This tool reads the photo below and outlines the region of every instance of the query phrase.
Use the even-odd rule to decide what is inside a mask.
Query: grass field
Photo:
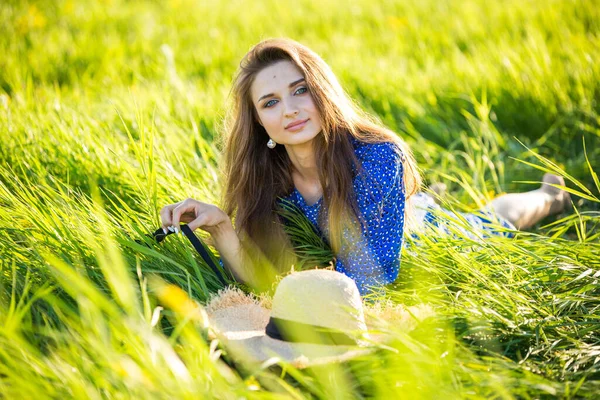
[[[358,397],[399,398],[598,398],[600,392],[600,185],[597,178],[600,151],[600,3],[594,0],[550,1],[392,1],[208,2],[186,0],[156,1],[7,1],[0,6],[0,398],[335,398]],[[395,338],[386,349],[348,363],[300,371],[285,365],[253,369],[232,364],[230,355],[205,342],[200,322],[190,314],[189,299],[204,303],[221,284],[183,238],[173,237],[158,246],[143,236],[159,226],[158,209],[188,197],[218,204],[221,188],[219,173],[221,123],[227,109],[232,76],[242,56],[262,38],[289,36],[311,47],[329,63],[351,96],[412,146],[427,183],[446,182],[450,190],[443,206],[469,212],[501,192],[531,190],[547,169],[565,176],[575,204],[573,213],[550,218],[514,239],[494,238],[480,244],[465,237],[425,239],[417,253],[404,252],[399,280],[385,291],[389,302],[400,305],[427,305],[435,312],[411,330],[390,322],[385,328]],[[306,257],[324,257],[316,249]]]

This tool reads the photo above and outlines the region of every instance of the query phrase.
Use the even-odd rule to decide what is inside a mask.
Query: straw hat
[[[272,299],[271,310],[257,299],[234,289],[223,293],[209,303],[206,309],[211,325],[235,358],[241,358],[251,362],[263,362],[270,359],[274,362],[282,360],[300,368],[308,366],[347,360],[371,352],[374,348],[368,348],[368,338],[362,301],[355,282],[345,275],[331,270],[315,269],[290,274],[281,280]]]

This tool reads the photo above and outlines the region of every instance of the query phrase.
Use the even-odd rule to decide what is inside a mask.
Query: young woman
[[[290,39],[270,39],[257,44],[242,60],[233,88],[234,105],[231,110],[224,150],[224,189],[223,209],[191,198],[165,207],[160,212],[163,229],[177,230],[180,222],[187,222],[191,229],[200,228],[208,232],[226,267],[242,280],[256,285],[265,267],[257,261],[257,253],[281,269],[289,269],[294,260],[293,250],[275,212],[282,199],[290,201],[299,207],[319,232],[324,234],[336,256],[336,269],[355,280],[362,295],[371,288],[394,281],[399,273],[400,257],[407,219],[417,227],[424,222],[439,224],[430,211],[435,205],[411,208],[409,198],[419,191],[421,180],[411,151],[396,134],[379,125],[355,105],[342,88],[329,66],[315,52]],[[502,196],[495,199],[486,215],[493,217],[493,209],[504,226],[523,228],[533,224],[550,213],[560,211],[567,200],[562,191],[546,185],[537,191]],[[484,225],[489,220],[482,215],[462,214],[477,228],[497,233]],[[420,194],[414,197],[421,205],[426,198]],[[562,183],[553,176],[547,176],[550,183]]]

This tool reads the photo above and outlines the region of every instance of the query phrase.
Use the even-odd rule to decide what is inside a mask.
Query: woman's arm
[[[361,228],[359,237],[352,239],[348,233],[344,231],[344,239],[336,263],[336,269],[354,279],[362,295],[367,294],[371,288],[390,283],[396,279],[399,271],[401,250],[404,236],[405,210],[405,190],[403,180],[403,155],[390,143],[371,145],[363,161],[364,181],[358,177],[354,187],[359,207],[365,220],[365,226]]]
[[[213,245],[220,254],[220,264],[233,275],[236,280],[259,292],[267,290],[270,288],[277,272],[269,261],[264,256],[260,250],[250,242],[245,241],[237,234],[230,221],[222,225],[214,228],[209,231],[211,234]]]
[[[213,244],[219,253],[221,258],[223,267],[231,273],[237,281],[245,282],[249,281],[248,273],[243,269],[243,259],[241,242],[230,220],[221,226],[216,227],[210,231]]]
[[[189,198],[180,202],[163,207],[160,212],[162,227],[165,231],[170,228],[178,230],[181,222],[186,222],[192,231],[199,228],[211,234],[212,243],[219,252],[224,263],[224,267],[229,270],[236,280],[253,285],[254,275],[252,268],[252,263],[247,262],[244,253],[242,244],[228,215],[217,206]]]

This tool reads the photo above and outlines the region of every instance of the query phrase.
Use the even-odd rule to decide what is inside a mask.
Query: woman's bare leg
[[[543,178],[544,184],[538,189],[532,191],[521,193],[511,193],[502,195],[491,201],[488,205],[501,217],[509,221],[518,229],[526,229],[534,225],[547,216],[558,213],[570,206],[570,198],[569,193],[557,188],[551,186],[546,183],[550,183],[564,186],[564,179],[560,176],[549,174],[545,174]]]

